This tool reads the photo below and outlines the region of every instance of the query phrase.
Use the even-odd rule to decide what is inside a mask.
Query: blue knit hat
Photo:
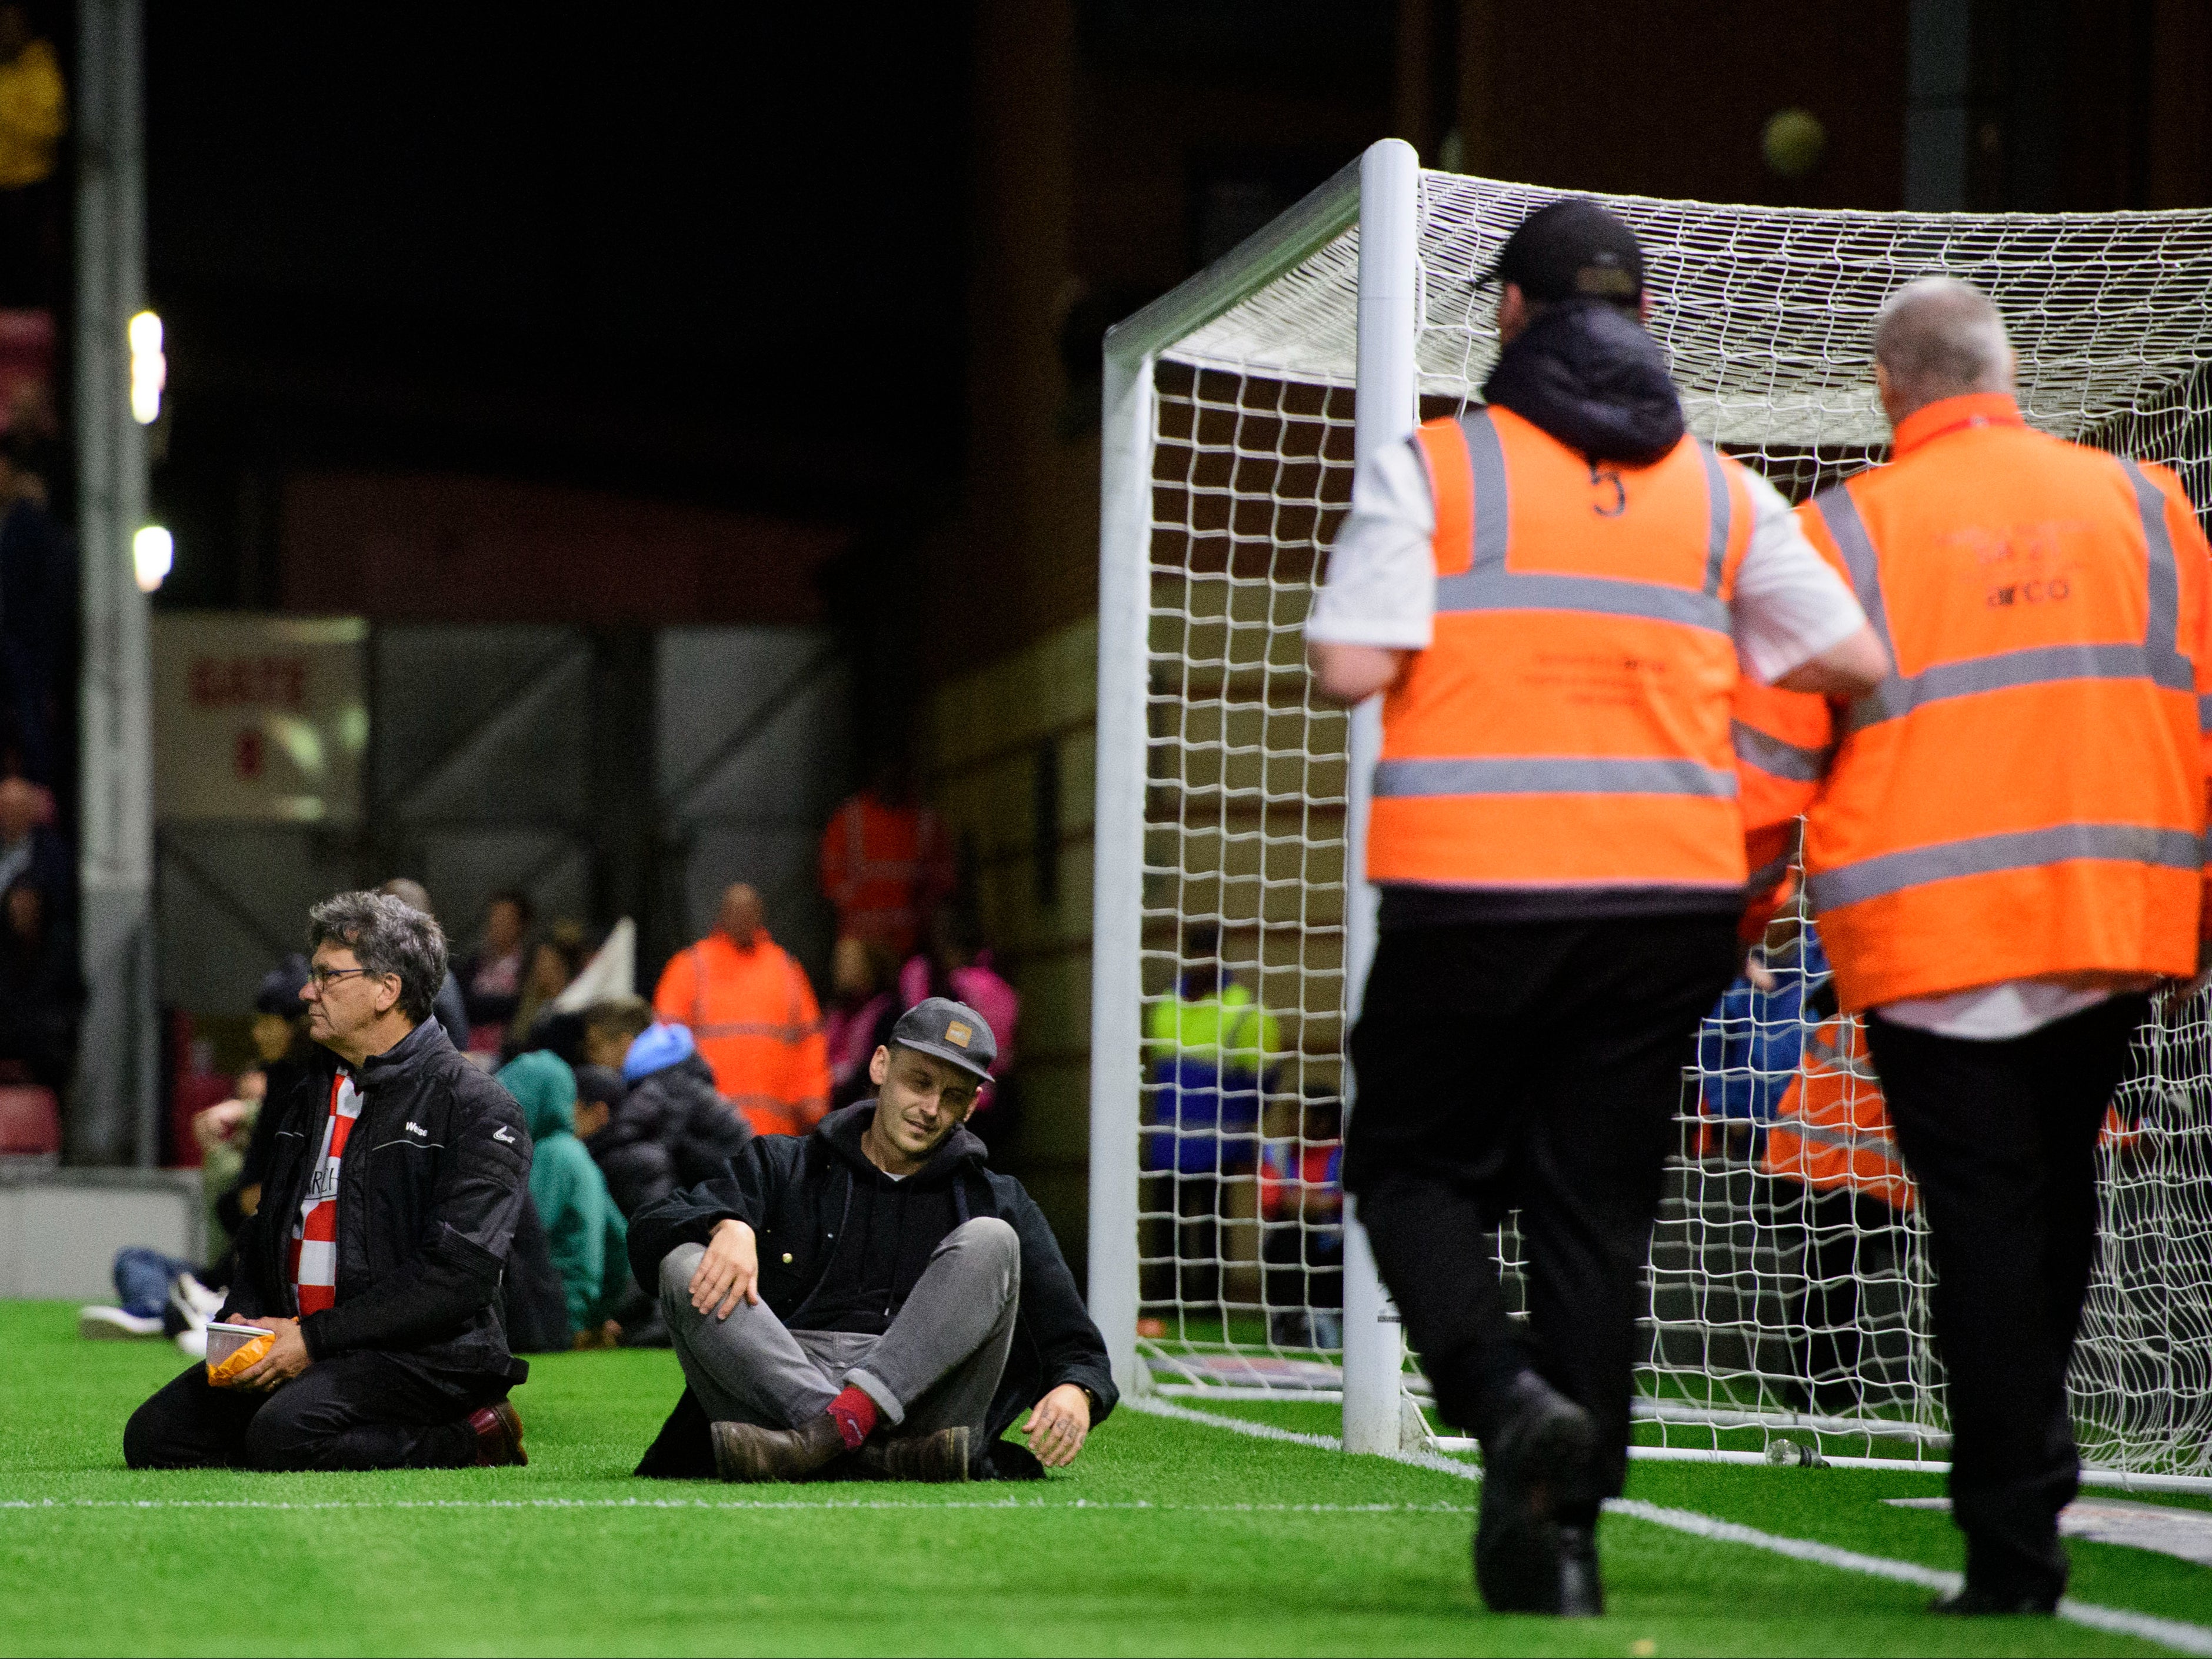
[[[649,1026],[634,1040],[626,1054],[622,1069],[624,1082],[631,1084],[690,1057],[696,1052],[696,1044],[690,1030],[682,1024],[656,1023]]]

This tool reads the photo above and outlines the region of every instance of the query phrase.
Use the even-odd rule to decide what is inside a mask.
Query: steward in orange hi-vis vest
[[[2057,1516],[2079,1486],[2066,1377],[2097,1245],[2099,1145],[2155,981],[2197,973],[2203,928],[2212,655],[2212,560],[2191,506],[2168,471],[2032,430],[2014,399],[2015,356],[1996,307],[1964,283],[1926,277],[1890,296],[1875,325],[1875,388],[1894,431],[1893,461],[1821,493],[1801,511],[1813,542],[1850,581],[1894,665],[1878,685],[1838,707],[1832,769],[1806,819],[1805,882],[1846,1011],[1864,1011],[1863,1032],[1936,1263],[1933,1336],[1948,1374],[1953,1435],[1952,1515],[1967,1539],[1966,1586],[1944,1606],[1962,1613],[2051,1612],[2067,1583]]]
[[[1729,604],[1753,518],[1736,464],[1686,435],[1650,466],[1595,465],[1510,409],[1494,408],[1424,424],[1418,434],[1435,504],[1436,636],[1387,695],[1368,845],[1369,878],[1376,881],[1587,892],[1593,915],[1621,908],[1621,890],[1687,889],[1740,903],[1747,875],[1729,718],[1738,674]]]
[[[1642,256],[1630,228],[1594,202],[1563,200],[1530,215],[1498,257],[1500,356],[1477,409],[1359,454],[1352,501],[1305,628],[1317,696],[1346,706],[1384,694],[1367,833],[1367,874],[1380,890],[1376,948],[1348,1049],[1358,1093],[1346,1130],[1343,1180],[1446,1419],[1484,1443],[1486,1491],[1474,1548],[1477,1588],[1494,1610],[1596,1612],[1598,1505],[1623,1489],[1645,1262],[1692,1034],[1740,968],[1753,829],[1771,882],[1786,863],[1802,710],[1756,704],[1744,682],[1856,695],[1886,666],[1847,585],[1817,556],[1773,486],[1689,434],[1661,349],[1643,326]],[[1516,1206],[1529,1264],[1527,1327],[1507,1316],[1486,1237]]]
[[[1811,539],[1845,573],[1896,659],[1891,678],[1848,708],[1827,785],[1808,817],[1804,846],[1808,887],[1835,967],[1842,1006],[1856,1010],[2008,981],[2073,978],[2087,988],[2195,974],[2203,927],[2212,642],[2206,544],[2194,512],[2171,471],[2035,433],[2004,393],[1938,400],[1899,422],[1893,463],[1822,493],[1803,511]]]

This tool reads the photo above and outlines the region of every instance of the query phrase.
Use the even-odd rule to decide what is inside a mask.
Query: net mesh
[[[1351,489],[1358,250],[1351,231],[1161,353],[1154,374],[1143,984],[1146,1039],[1139,1217],[1140,1350],[1165,1392],[1324,1394],[1336,1385],[1342,1258],[1335,1169],[1345,1018],[1346,716],[1313,700],[1301,629]],[[1940,271],[1976,283],[2002,308],[2020,356],[2022,410],[2041,429],[2174,466],[2196,501],[2212,498],[2212,215],[2191,212],[2052,216],[1875,214],[1725,206],[1607,198],[1643,240],[1656,304],[1650,326],[1669,353],[1692,429],[1764,472],[1795,500],[1885,457],[1887,434],[1867,361],[1875,308],[1902,281]],[[1637,1409],[1666,1445],[1753,1450],[1792,1434],[1834,1455],[1942,1458],[1948,1442],[1928,1320],[1931,1269],[1916,1210],[1874,1182],[1806,1183],[1772,1153],[1771,1124],[1796,1073],[1818,1069],[1845,1105],[1875,1086],[1793,999],[1738,996],[1716,1013],[1684,1084],[1682,1118],[1650,1272],[1649,1356]],[[2212,1477],[2212,1028],[2203,997],[2145,1025],[2100,1152],[2103,1245],[2072,1378],[2078,1428],[2090,1462],[2127,1470]],[[1480,277],[1515,224],[1558,192],[1432,173],[1421,175],[1418,371],[1424,415],[1457,411],[1474,398],[1498,346]],[[1510,1224],[1498,1237],[1510,1295],[1520,1294],[1520,1249]],[[1770,940],[1784,967],[1803,941],[1788,918]]]

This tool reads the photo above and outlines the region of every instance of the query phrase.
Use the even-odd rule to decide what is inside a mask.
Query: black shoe
[[[1589,1527],[1570,1527],[1563,1538],[1561,1510],[1593,1503],[1596,1429],[1588,1413],[1530,1372],[1514,1383],[1511,1413],[1486,1442],[1474,1558],[1476,1584],[1486,1606],[1493,1610],[1581,1615],[1602,1607],[1593,1537]]]
[[[1562,1525],[1559,1528],[1560,1549],[1559,1600],[1556,1613],[1562,1617],[1600,1617],[1604,1613],[1604,1601],[1593,1528]]]
[[[2002,1616],[2049,1615],[2054,1613],[2059,1596],[2055,1593],[1995,1590],[1968,1583],[1954,1593],[1936,1598],[1928,1606],[1930,1613],[1956,1616]]]

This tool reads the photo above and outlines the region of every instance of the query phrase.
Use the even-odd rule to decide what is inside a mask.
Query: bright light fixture
[[[150,593],[158,588],[172,569],[173,560],[173,538],[167,527],[150,524],[137,531],[132,545],[137,583],[142,592]]]
[[[158,417],[166,382],[167,365],[163,350],[164,328],[158,315],[149,309],[134,315],[127,325],[131,350],[131,401],[134,419],[142,425],[150,424]]]

